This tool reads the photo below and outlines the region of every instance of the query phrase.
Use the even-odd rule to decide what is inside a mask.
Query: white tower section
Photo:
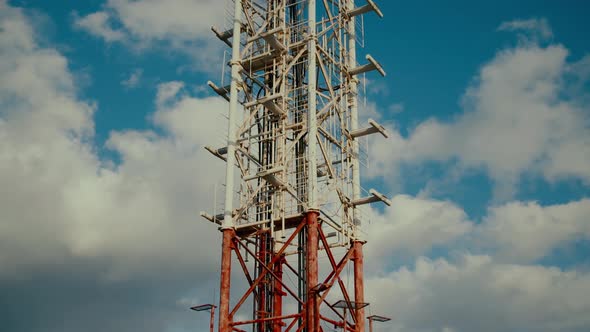
[[[233,228],[240,234],[256,233],[259,229],[270,229],[275,238],[284,238],[286,232],[300,220],[302,214],[311,210],[319,211],[322,224],[331,227],[338,235],[335,245],[346,245],[361,238],[362,215],[357,211],[360,205],[380,201],[389,205],[389,199],[372,189],[363,195],[360,181],[359,138],[376,132],[388,137],[384,128],[371,119],[367,125],[359,125],[358,96],[359,75],[372,71],[386,75],[379,63],[367,55],[362,64],[357,64],[358,25],[355,18],[372,11],[382,16],[376,5],[370,0],[357,7],[353,0],[327,1],[317,0],[235,0],[233,27],[226,31],[213,30],[219,38],[232,47],[231,72],[231,84],[223,88],[208,82],[215,92],[229,100],[229,120],[227,146],[206,149],[226,162],[226,185],[224,215],[211,216],[203,214],[207,219],[221,224],[223,228]]]

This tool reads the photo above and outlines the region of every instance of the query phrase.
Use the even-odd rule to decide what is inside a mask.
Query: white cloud
[[[446,245],[453,242],[471,231],[473,227],[466,214],[461,208],[450,202],[446,202],[412,197],[404,195],[398,195],[392,198],[392,207],[385,210],[384,214],[374,213],[371,217],[371,224],[367,226],[367,234],[371,244],[367,248],[368,256],[373,257],[372,261],[376,267],[383,268],[388,262],[401,255],[407,255],[414,256],[424,254],[434,247]],[[373,265],[370,261],[368,265]]]
[[[516,20],[504,22],[498,27],[498,31],[520,31],[528,33],[530,37],[531,33],[535,37],[540,37],[543,39],[549,39],[554,36],[551,28],[548,22],[545,18],[538,19],[533,18],[532,19],[522,20]]]
[[[225,45],[220,41],[214,40],[210,28],[213,24],[223,29],[227,22],[227,8],[232,8],[227,1],[211,0],[170,0],[166,1],[152,0],[109,0],[104,5],[102,10],[75,19],[75,25],[83,28],[88,32],[109,42],[121,42],[135,50],[141,50],[147,47],[158,49],[160,47],[167,50],[173,50],[190,56],[199,64],[209,63],[209,66],[198,66],[197,70],[211,70],[210,63],[214,63],[221,47]],[[117,29],[112,28],[113,24],[117,25]]]
[[[590,54],[586,54],[583,58],[576,62],[569,65],[568,70],[569,73],[577,77],[579,80],[584,81],[590,79]]]
[[[210,26],[215,24],[219,25],[224,23],[224,9],[225,1],[213,0],[172,0],[164,2],[156,0],[141,0],[137,1],[125,0],[109,0],[106,5],[131,34],[148,39],[176,39],[188,41],[210,35]]]
[[[191,141],[206,142],[210,144],[217,142],[220,138],[224,136],[225,130],[223,118],[215,115],[219,114],[217,110],[225,110],[227,103],[226,101],[217,97],[208,97],[202,99],[188,98],[180,99],[170,106],[162,107],[159,112],[154,115],[154,122],[159,125],[168,128],[175,136],[185,140]],[[207,115],[193,112],[197,108],[202,108],[204,112],[211,112]],[[198,129],[196,129],[195,123],[199,123]],[[206,122],[203,117],[207,117]]]
[[[586,220],[590,212],[590,200],[584,199],[563,204],[542,206],[535,202],[523,202],[515,201],[491,207],[481,221],[471,221],[463,209],[451,202],[401,195],[392,198],[392,207],[381,213],[372,212],[368,214],[371,222],[366,229],[370,245],[366,249],[369,257],[374,257],[368,265],[373,269],[386,269],[399,258],[428,254],[430,250],[437,247],[455,250],[490,254],[499,261],[511,263],[534,263],[551,254],[552,250],[566,248],[577,240],[590,240],[590,223]]]
[[[539,175],[549,181],[556,181],[566,178],[578,178],[590,184],[590,130],[587,125],[589,102],[580,95],[563,98],[563,93],[569,86],[565,77],[569,72],[570,65],[566,60],[569,51],[562,45],[539,46],[535,44],[527,44],[499,52],[493,60],[483,66],[479,74],[463,96],[463,113],[450,121],[443,122],[433,118],[421,123],[411,131],[407,138],[392,130],[392,139],[388,141],[375,140],[374,148],[376,163],[375,174],[380,174],[390,178],[396,174],[402,164],[419,164],[426,161],[455,162],[464,169],[484,169],[496,183],[496,197],[503,201],[511,197],[522,174]]]
[[[155,124],[164,134],[147,131],[112,132],[106,146],[122,158],[119,164],[100,159],[94,145],[94,128],[93,115],[98,106],[77,96],[76,84],[65,57],[56,50],[38,45],[29,20],[20,9],[7,6],[0,2],[0,177],[0,294],[0,307],[8,319],[3,321],[3,328],[13,331],[103,331],[107,330],[160,332],[182,323],[184,308],[178,308],[174,302],[190,293],[209,301],[213,295],[209,291],[217,273],[218,257],[210,252],[219,244],[217,228],[198,217],[199,210],[211,210],[212,189],[221,179],[220,165],[203,151],[202,145],[211,143],[202,136],[185,134],[211,132],[218,112],[226,110],[217,99],[197,99],[180,90],[167,94],[165,106],[156,103]],[[62,312],[68,312],[72,319],[62,320]],[[200,324],[200,316],[190,322]],[[178,126],[185,132],[174,132]],[[175,121],[187,121],[180,125]]]
[[[542,206],[533,202],[512,202],[490,208],[481,223],[470,222],[462,209],[451,203],[397,195],[392,200],[392,207],[382,215],[373,216],[365,249],[367,260],[366,300],[371,303],[371,313],[393,317],[392,321],[379,326],[382,330],[399,332],[478,331],[586,331],[590,324],[587,313],[590,308],[590,301],[585,294],[590,287],[590,274],[575,266],[570,270],[535,265],[538,260],[551,254],[552,250],[566,247],[576,241],[590,240],[590,224],[586,221],[590,211],[590,200],[584,199],[560,205]],[[413,267],[396,265],[416,255],[424,255],[437,246],[447,248],[435,255],[449,258],[430,259],[423,257],[416,259]]]
[[[109,15],[105,12],[97,12],[88,15],[84,17],[79,17],[75,16],[75,20],[74,22],[76,27],[85,30],[90,33],[100,37],[108,42],[121,41],[125,38],[125,34],[123,31],[114,29],[111,27]]]
[[[497,258],[513,262],[533,262],[548,255],[555,248],[559,248],[580,239],[590,239],[590,224],[587,219],[590,214],[590,200],[585,199],[560,205],[542,206],[534,202],[513,202],[500,206],[490,208],[482,224],[478,229],[476,240],[488,250],[492,250]]]
[[[32,27],[23,20],[21,12],[15,12],[7,5],[5,0],[0,0],[0,16],[2,19],[0,22],[2,28],[0,31],[9,31],[10,33],[6,34],[2,34],[2,39],[0,39],[1,44],[0,45],[1,49],[9,55],[19,52],[30,50],[34,47],[34,42],[33,37],[34,33]]]
[[[163,83],[158,86],[157,93],[156,102],[159,107],[163,107],[168,102],[175,99],[173,98],[180,93],[179,92],[184,88],[185,84],[179,81],[172,81],[170,82]]]
[[[489,256],[464,255],[454,262],[443,259],[433,261],[425,258],[418,258],[413,269],[402,268],[387,275],[370,277],[367,283],[366,297],[375,313],[393,317],[393,320],[380,326],[384,330],[402,332],[436,332],[451,329],[458,332],[479,331],[586,331],[590,323],[590,317],[586,314],[590,309],[590,299],[585,295],[590,287],[590,274],[539,266],[504,264],[497,263]]]
[[[121,81],[121,85],[122,85],[127,88],[130,89],[137,87],[139,84],[143,74],[143,70],[141,69],[135,69],[126,80]]]
[[[161,88],[156,102],[158,110],[153,116],[156,125],[165,132],[165,137],[149,131],[112,132],[106,146],[120,155],[122,162],[118,165],[100,160],[92,144],[94,131],[93,114],[97,105],[77,98],[74,80],[68,68],[67,59],[55,50],[37,45],[27,19],[19,9],[8,7],[2,9],[2,28],[0,32],[0,45],[3,55],[0,60],[0,203],[2,214],[0,226],[0,279],[23,275],[56,262],[66,263],[70,259],[107,260],[111,264],[103,271],[106,278],[124,279],[139,273],[160,273],[162,266],[169,266],[194,272],[197,265],[205,273],[214,269],[217,259],[206,254],[206,249],[214,244],[215,229],[198,218],[199,209],[209,209],[210,191],[220,178],[219,168],[201,147],[209,143],[207,134],[215,130],[217,114],[225,110],[224,103],[215,98],[197,99],[179,91]],[[164,95],[166,104],[159,104]]]

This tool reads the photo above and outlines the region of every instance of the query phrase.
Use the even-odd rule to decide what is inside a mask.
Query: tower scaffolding
[[[368,54],[364,64],[358,65],[356,57],[356,17],[371,11],[382,17],[380,9],[370,0],[357,7],[354,0],[234,0],[232,28],[223,32],[212,26],[216,36],[231,48],[231,82],[227,87],[208,82],[213,91],[229,101],[227,146],[206,148],[209,152],[226,162],[226,183],[223,215],[201,213],[204,218],[219,225],[223,236],[222,243],[218,331],[244,331],[249,325],[252,331],[321,331],[330,325],[346,331],[364,331],[365,308],[363,273],[363,217],[359,206],[380,201],[390,206],[389,199],[372,188],[365,197],[361,195],[358,140],[367,135],[379,133],[387,138],[387,133],[381,125],[371,119],[365,128],[358,125],[358,75],[372,71],[385,75],[381,65]],[[243,292],[232,292],[232,256],[245,277],[248,288]],[[354,268],[354,286],[352,290],[346,287],[341,274],[350,261]],[[320,251],[328,258],[329,265],[320,266],[317,259]],[[297,280],[295,287],[285,280]],[[335,298],[342,299],[335,304],[328,301]],[[237,320],[237,316],[251,319]]]

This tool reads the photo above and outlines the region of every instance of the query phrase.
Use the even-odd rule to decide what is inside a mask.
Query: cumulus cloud
[[[396,194],[392,199],[392,207],[381,213],[374,211],[368,214],[371,221],[367,226],[367,235],[371,243],[367,248],[377,267],[382,269],[400,257],[414,257],[427,254],[433,248],[452,248],[453,250],[486,253],[504,262],[517,263],[534,263],[550,254],[555,248],[563,248],[576,241],[590,239],[590,226],[586,217],[590,212],[590,200],[584,199],[563,204],[542,206],[536,202],[513,201],[490,207],[481,220],[470,220],[464,210],[452,202]]]
[[[547,256],[553,249],[561,247],[577,240],[590,239],[590,224],[587,218],[590,213],[590,200],[582,198],[582,200],[559,205],[541,206],[535,202],[511,202],[504,205],[490,208],[479,229],[476,238],[499,259],[523,263],[533,262]]]
[[[590,286],[590,274],[540,266],[496,263],[490,256],[463,255],[454,261],[444,259],[432,260],[420,257],[413,268],[402,268],[387,275],[369,278],[366,296],[372,307],[379,308],[378,314],[390,315],[395,319],[382,330],[403,332],[476,331],[488,332],[507,331],[586,331],[590,325],[590,319],[587,314],[590,309],[590,299],[585,295]]]
[[[168,102],[174,99],[174,98],[185,86],[183,82],[177,81],[173,81],[160,84],[157,91],[156,102],[159,107],[163,107]]]
[[[568,178],[578,178],[590,184],[590,130],[588,126],[588,100],[579,94],[563,98],[569,86],[567,77],[571,63],[567,62],[568,51],[563,45],[551,45],[544,47],[531,43],[500,51],[493,60],[484,65],[464,94],[462,101],[463,113],[451,120],[445,122],[432,118],[419,124],[405,138],[392,127],[392,140],[386,142],[377,140],[373,149],[377,151],[375,173],[387,176],[396,174],[402,164],[418,164],[428,161],[457,163],[464,170],[474,169],[485,170],[496,183],[496,198],[503,200],[509,199],[513,194],[521,176],[525,174],[539,176],[550,182]],[[576,66],[585,66],[583,61]]]
[[[75,26],[101,38],[108,42],[120,41],[125,38],[125,34],[123,31],[114,29],[111,26],[110,19],[109,15],[105,12],[96,12],[83,17],[75,16]]]
[[[0,294],[0,307],[10,318],[3,321],[3,329],[12,330],[76,331],[132,330],[161,331],[177,321],[179,309],[174,303],[189,292],[198,292],[194,297],[210,296],[207,290],[218,265],[218,259],[209,252],[218,244],[216,228],[198,218],[198,210],[210,210],[211,190],[221,179],[218,165],[203,151],[202,146],[210,142],[203,136],[215,129],[216,113],[225,111],[224,103],[216,98],[198,99],[181,90],[170,92],[165,84],[159,87],[159,95],[166,95],[166,105],[156,104],[153,124],[160,132],[131,130],[112,132],[105,146],[121,157],[117,164],[100,158],[93,142],[94,130],[93,113],[99,108],[96,103],[79,98],[74,78],[68,67],[68,60],[56,50],[38,45],[29,20],[20,9],[8,6],[2,1],[0,9],[0,218]],[[76,319],[67,319],[55,313],[66,313]]]
[[[196,38],[201,38],[210,34],[209,28],[216,23],[224,22],[224,1],[210,0],[175,0],[164,2],[153,0],[142,0],[138,1],[126,0],[109,0],[106,5],[107,10],[112,10],[112,15],[116,16],[131,34],[151,39],[169,39],[190,40]]]
[[[93,257],[105,255],[123,259],[120,266],[129,266],[160,259],[164,261],[171,256],[178,258],[191,259],[187,252],[191,247],[169,247],[166,242],[191,233],[191,224],[198,212],[190,200],[208,197],[207,189],[213,186],[215,177],[200,179],[191,175],[198,170],[204,171],[210,164],[210,174],[216,174],[212,163],[201,163],[204,156],[200,149],[212,127],[216,107],[221,108],[223,104],[215,99],[201,100],[166,89],[167,84],[161,85],[158,97],[167,93],[167,107],[158,104],[159,109],[154,116],[158,125],[167,132],[168,136],[159,136],[152,132],[113,132],[106,145],[122,156],[123,163],[112,168],[102,164],[89,142],[92,138],[94,125],[92,119],[94,104],[76,99],[73,79],[67,68],[67,60],[54,50],[41,48],[26,38],[13,48],[22,50],[2,58],[2,77],[0,81],[2,111],[2,175],[6,197],[3,201],[3,216],[8,220],[4,224],[3,241],[20,247],[35,242],[33,238],[43,236],[50,246],[60,243],[57,247],[32,252],[30,256],[19,254],[21,264],[29,259],[36,261],[59,252]],[[4,45],[12,41],[12,27],[20,26],[6,22],[0,43]],[[27,234],[24,230],[38,224],[38,232]],[[151,242],[131,241],[136,237],[147,239],[154,237]],[[168,219],[175,219],[179,227],[169,227]],[[11,261],[4,255],[16,252],[12,250],[2,254],[2,261]],[[40,220],[37,205],[45,212]],[[211,123],[196,120],[210,117]],[[160,246],[154,247],[154,241],[163,241]],[[185,177],[192,178],[194,182],[181,180]],[[15,16],[14,20],[24,21],[23,17]],[[174,132],[179,125],[184,132]],[[22,205],[26,203],[34,208],[27,209]],[[195,137],[188,132],[202,133]],[[177,125],[178,120],[187,122]],[[118,232],[110,233],[116,227]]]
[[[379,328],[383,330],[400,332],[477,331],[586,331],[590,324],[586,313],[590,307],[585,291],[590,288],[590,274],[575,266],[569,270],[539,265],[539,260],[550,255],[552,250],[566,247],[577,241],[590,241],[590,232],[587,216],[590,211],[590,201],[586,199],[559,205],[542,206],[534,202],[511,202],[492,207],[481,221],[469,221],[464,211],[453,203],[399,195],[393,198],[391,209],[383,214],[377,214],[369,228],[368,243],[365,247],[367,261],[366,300],[371,303],[371,313],[394,317],[393,321]],[[422,255],[440,257],[435,259],[425,257],[413,258]],[[431,253],[432,248],[447,248]]]
[[[222,43],[217,40],[213,40],[210,28],[213,25],[224,27],[227,20],[225,18],[227,8],[231,8],[226,1],[210,0],[171,0],[167,1],[149,0],[108,0],[103,6],[102,10],[80,17],[76,17],[74,24],[91,34],[103,39],[107,42],[121,42],[135,49],[143,49],[147,47],[156,48],[163,46],[194,58],[197,63],[201,64],[213,61]],[[211,66],[198,66],[198,70],[210,70]],[[111,27],[116,23],[117,29]]]
[[[392,207],[387,209],[382,213],[374,213],[371,217],[371,224],[367,225],[367,234],[371,244],[367,248],[368,255],[374,259],[368,265],[375,263],[375,267],[383,268],[390,261],[394,261],[402,255],[413,257],[424,254],[434,247],[447,245],[472,231],[473,224],[462,209],[453,203],[422,198],[417,198],[404,195],[398,195],[392,198]]]

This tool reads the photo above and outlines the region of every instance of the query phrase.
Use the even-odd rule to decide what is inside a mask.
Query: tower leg
[[[220,288],[219,322],[219,332],[231,332],[231,319],[229,316],[231,274],[231,257],[232,243],[234,234],[234,230],[230,228],[221,230],[223,234],[222,247],[221,267]]]
[[[354,275],[355,303],[364,303],[364,275],[363,268],[364,270],[363,253],[363,242],[359,241],[353,241],[354,255]],[[356,309],[356,332],[365,332],[365,312],[364,308]]]
[[[318,285],[318,248],[319,244],[318,231],[318,216],[320,214],[316,211],[310,211],[306,213],[307,231],[307,239],[306,262],[307,267],[306,272],[307,297],[306,312],[307,332],[319,332],[319,308],[317,300],[317,295],[314,288]]]
[[[215,306],[213,306],[210,311],[210,332],[214,332],[214,324],[215,310]]]
[[[263,319],[267,317],[266,310],[267,312],[267,284],[268,278],[265,278],[265,281],[260,283],[258,287],[258,305],[257,312],[255,317],[259,319]],[[259,236],[258,258],[265,264],[268,262],[267,257],[267,234],[262,234],[264,235]],[[267,323],[262,321],[258,323],[258,332],[265,332]],[[258,272],[260,275],[264,271],[262,266],[258,266]]]
[[[284,258],[285,257],[281,257],[275,264],[274,268],[274,272],[277,277],[274,281],[273,298],[273,316],[278,317],[282,316],[282,298],[284,294],[281,283],[282,279],[283,271],[282,266]],[[281,328],[283,323],[282,320],[275,320],[273,326],[273,332],[281,332]]]

